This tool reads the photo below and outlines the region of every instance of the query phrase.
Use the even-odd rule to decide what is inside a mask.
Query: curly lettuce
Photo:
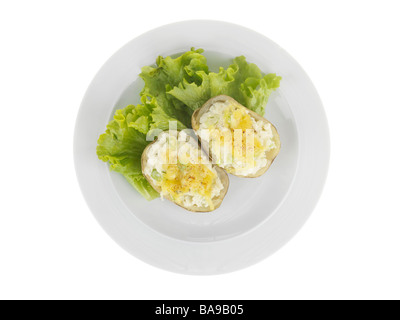
[[[200,84],[202,80],[198,77],[198,72],[203,72],[208,73],[207,59],[201,54],[204,50],[200,49],[196,50],[194,48],[176,58],[166,57],[159,56],[156,61],[156,67],[148,66],[143,67],[139,76],[144,80],[145,85],[140,95],[148,95],[156,98],[157,102],[168,116],[176,119],[190,128],[191,116],[192,112],[187,107],[184,102],[166,93],[184,81],[188,83],[195,83]]]
[[[134,188],[144,197],[148,200],[152,200],[160,195],[154,190],[142,174],[141,165],[141,156],[145,147],[152,141],[147,141],[146,137],[152,130],[157,129],[166,130],[170,121],[176,121],[175,119],[167,115],[159,105],[154,97],[142,96],[142,103],[136,106],[130,105],[123,109],[117,110],[112,121],[107,126],[106,132],[100,136],[98,141],[97,152],[99,159],[110,164],[110,169],[117,172],[121,173]],[[177,121],[177,129],[184,129],[185,127],[181,122]]]
[[[201,79],[200,83],[191,82],[184,79],[179,85],[168,91],[168,93],[185,104],[193,111],[202,106],[206,101],[212,97],[223,94],[232,97],[246,107],[263,116],[265,113],[265,107],[272,92],[279,87],[281,78],[275,74],[268,74],[263,76],[260,70],[255,64],[247,62],[245,56],[235,57],[232,65],[225,69],[221,67],[218,73],[212,72],[208,74],[202,71],[197,71],[198,78]]]

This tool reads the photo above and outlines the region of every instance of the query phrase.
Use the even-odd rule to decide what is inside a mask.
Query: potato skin
[[[261,168],[254,174],[245,175],[247,176],[231,173],[236,176],[246,178],[255,178],[260,176],[264,174],[270,167],[279,153],[281,146],[280,138],[276,128],[273,124],[266,119],[249,109],[245,107],[231,97],[224,95],[220,95],[210,99],[200,108],[196,110],[193,114],[191,119],[192,127],[202,144],[202,146],[212,160],[213,155],[209,153],[209,146],[207,142],[201,140],[200,136],[197,133],[200,127],[200,119],[202,115],[209,111],[212,105],[217,102],[229,102],[240,106],[244,108],[248,111],[250,116],[257,120],[260,120],[271,125],[275,143],[277,147],[269,152],[266,152],[266,156],[269,161],[265,167]]]
[[[204,208],[193,205],[188,207],[183,206],[173,201],[169,195],[164,196],[164,198],[185,209],[192,212],[210,212],[215,210],[220,207],[227,192],[229,188],[229,179],[228,175],[224,170],[214,164],[213,167],[216,170],[224,188],[221,191],[220,195],[213,200],[214,205],[214,209],[212,210],[209,208]],[[146,179],[155,190],[160,193],[162,189],[154,183],[152,178],[146,174],[145,175],[144,169],[147,163],[148,159],[148,153],[151,146],[157,142],[158,138],[157,138],[145,148],[142,154],[141,161],[142,172]],[[168,133],[170,131],[164,131]]]

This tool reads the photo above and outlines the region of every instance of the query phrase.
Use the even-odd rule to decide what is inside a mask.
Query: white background
[[[399,150],[400,96],[400,5],[395,1],[151,1],[115,1],[2,1],[0,5],[0,79],[1,133],[0,268],[0,299],[298,299],[400,299],[400,154]],[[332,146],[330,172],[322,198],[308,223],[288,245],[263,262],[242,271],[220,276],[197,277],[174,274],[157,269],[132,257],[111,240],[97,223],[89,211],[80,192],[73,168],[72,143],[74,124],[80,103],[88,84],[105,61],[125,43],[144,32],[167,23],[189,19],[218,19],[241,24],[264,34],[284,48],[301,64],[313,81],[323,101],[330,126]]]

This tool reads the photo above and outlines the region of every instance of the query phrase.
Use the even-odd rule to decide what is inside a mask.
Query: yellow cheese
[[[253,129],[252,119],[245,109],[238,106],[230,105],[224,112],[225,127],[229,128],[232,133],[232,146],[234,151],[235,159],[243,162],[245,167],[249,167],[251,168],[254,164],[254,156],[257,157],[267,150],[262,144],[258,138],[251,134],[246,133],[246,130]],[[242,134],[235,134],[235,130],[242,130]],[[221,143],[223,143],[222,140],[222,134],[221,137]],[[251,139],[254,141],[247,141]],[[232,168],[233,172],[235,170]]]
[[[190,164],[184,165],[179,163],[177,164],[170,164],[164,165],[165,174],[162,176],[161,187],[163,192],[170,194],[174,201],[178,203],[182,203],[183,197],[186,194],[190,192],[198,194],[206,198],[212,211],[214,207],[211,197],[213,183],[216,176],[205,164]]]

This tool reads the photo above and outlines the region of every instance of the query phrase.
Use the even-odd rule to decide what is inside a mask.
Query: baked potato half
[[[141,157],[142,173],[154,189],[160,193],[161,197],[169,200],[187,210],[195,212],[209,212],[218,208],[221,204],[228,190],[229,184],[229,179],[227,173],[222,169],[212,164],[208,156],[200,147],[197,140],[183,131],[169,130],[171,131],[165,131],[158,135],[157,139],[146,147]]]
[[[231,97],[223,95],[219,95],[210,99],[200,108],[195,111],[192,116],[192,126],[196,134],[199,138],[204,149],[208,154],[212,162],[235,176],[249,178],[259,177],[267,171],[279,153],[281,145],[279,135],[274,125],[267,120],[251,110],[245,107]]]

